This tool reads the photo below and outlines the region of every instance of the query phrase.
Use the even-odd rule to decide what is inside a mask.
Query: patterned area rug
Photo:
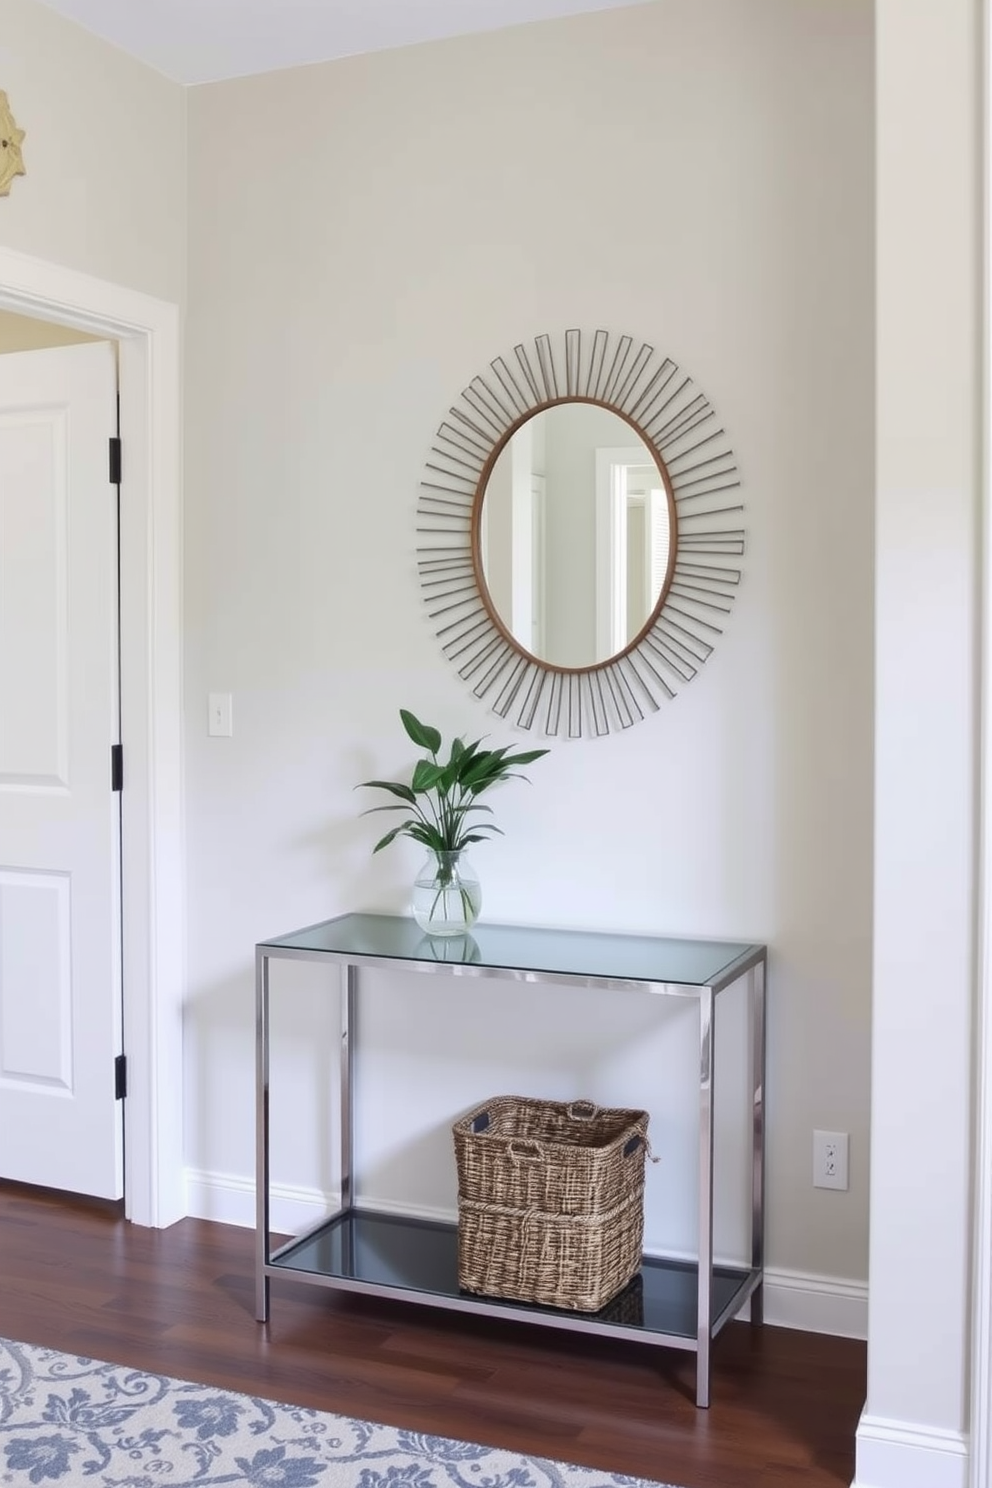
[[[101,1488],[216,1488],[220,1485],[249,1485],[253,1488],[642,1488],[642,1480],[276,1403],[0,1339],[0,1485],[97,1485]]]

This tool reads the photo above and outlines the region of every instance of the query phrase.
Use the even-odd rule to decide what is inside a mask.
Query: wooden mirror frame
[[[490,363],[489,373],[475,377],[438,428],[422,480],[418,505],[418,569],[424,600],[443,650],[480,699],[521,728],[570,737],[600,736],[643,720],[696,674],[712,652],[740,583],[745,540],[742,503],[734,496],[741,484],[733,450],[708,399],[672,359],[658,357],[652,346],[600,329],[588,336],[573,328],[555,337],[545,334]],[[533,656],[512,636],[493,604],[482,569],[478,533],[485,490],[494,462],[514,431],[540,411],[563,402],[589,402],[618,414],[647,446],[660,470],[669,499],[671,534],[667,580],[646,625],[626,648],[604,661],[580,669],[553,665]]]

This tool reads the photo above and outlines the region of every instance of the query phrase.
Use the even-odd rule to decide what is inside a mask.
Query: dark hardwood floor
[[[271,1322],[263,1328],[253,1320],[253,1236],[250,1231],[188,1219],[162,1232],[135,1228],[110,1206],[0,1183],[0,1332],[2,1336],[270,1398],[697,1488],[847,1488],[853,1476],[853,1440],[866,1389],[864,1344],[780,1329],[731,1324],[716,1342],[712,1409],[698,1412],[693,1403],[693,1356],[580,1337],[328,1292],[289,1281],[273,1280]]]

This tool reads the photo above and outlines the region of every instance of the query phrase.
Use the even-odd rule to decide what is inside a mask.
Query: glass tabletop
[[[763,956],[765,947],[755,944],[716,940],[698,940],[525,927],[484,923],[474,926],[471,935],[446,940],[427,937],[410,917],[368,914],[348,914],[259,943],[261,950],[277,954],[281,951],[332,957],[337,960],[375,960],[424,964],[457,964],[525,976],[529,973],[574,979],[707,986],[727,981],[730,974],[738,975]]]

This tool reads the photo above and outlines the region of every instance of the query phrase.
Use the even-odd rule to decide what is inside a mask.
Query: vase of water
[[[411,911],[416,922],[427,935],[441,937],[465,935],[475,923],[480,913],[482,899],[480,883],[464,849],[457,851],[431,851],[414,880],[411,904]]]

